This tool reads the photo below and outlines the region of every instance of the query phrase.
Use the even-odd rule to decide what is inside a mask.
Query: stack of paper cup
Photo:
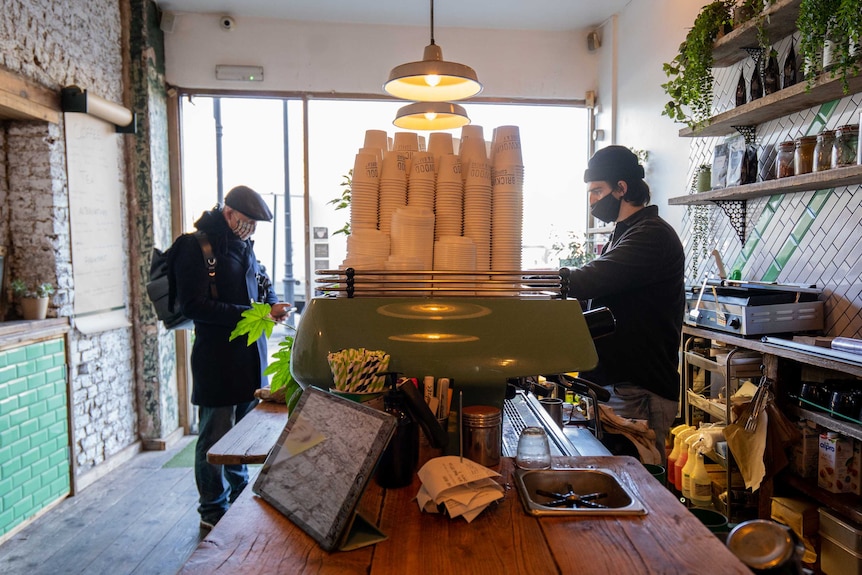
[[[465,179],[464,192],[464,214],[463,235],[472,239],[476,247],[476,269],[480,271],[491,269],[491,245],[492,191],[491,169],[487,162],[473,162],[470,166]]]
[[[384,159],[383,166],[380,176],[379,191],[379,223],[378,228],[385,233],[390,233],[392,220],[392,216],[397,209],[404,207],[407,203],[407,182],[406,159],[403,152],[393,152],[387,154]]]
[[[339,269],[344,270],[348,268],[352,268],[358,272],[382,270],[385,263],[385,257],[382,258],[368,255],[349,255],[342,263]],[[354,297],[376,296],[381,294],[381,288],[380,281],[378,276],[358,273],[354,281]],[[346,296],[346,293],[340,292],[338,296]]]
[[[435,182],[436,178],[434,157],[431,152],[415,152],[414,154],[408,179],[407,205],[425,208],[433,210],[435,206]]]
[[[473,241],[469,238],[461,236],[442,236],[435,242],[434,253],[434,270],[447,271],[476,271],[476,247]],[[435,275],[435,287],[442,290],[447,295],[475,295],[475,276],[471,275],[460,276],[456,275]]]
[[[430,209],[410,206],[397,209],[392,216],[390,255],[415,258],[422,263],[422,270],[432,270],[433,259],[434,212]]]
[[[418,135],[414,132],[395,132],[393,146],[392,150],[402,153],[406,159],[406,168],[408,175],[410,171],[413,155],[420,150],[420,143]]]
[[[378,226],[378,203],[379,167],[377,156],[372,153],[360,153],[355,156],[351,186],[350,218],[351,230],[366,229],[376,230]]]
[[[381,262],[387,259],[390,253],[390,236],[376,229],[354,229],[351,234],[347,236],[347,259],[356,256],[367,256],[375,258]]]
[[[429,135],[428,150],[434,156],[435,166],[439,169],[440,160],[442,156],[454,154],[453,141],[452,134],[445,132],[433,132]]]
[[[463,189],[462,168],[459,157],[455,155],[443,155],[440,159],[437,174],[435,204],[435,240],[443,236],[461,236],[463,231]]]
[[[522,265],[523,211],[523,194],[524,172],[519,131],[518,126],[502,126],[495,129],[492,149],[493,161],[492,179],[494,200],[492,214],[492,270],[499,271],[520,270]],[[512,282],[519,282],[521,277],[512,277]]]
[[[459,155],[465,170],[462,174],[466,182],[467,171],[466,169],[474,163],[482,164],[487,162],[486,143],[482,136],[482,126],[469,125],[462,127]]]
[[[385,156],[385,154],[389,149],[388,136],[386,131],[382,130],[366,130],[363,147],[377,149],[381,151],[381,156]]]

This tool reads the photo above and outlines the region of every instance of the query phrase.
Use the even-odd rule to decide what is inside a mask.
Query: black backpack
[[[157,248],[153,249],[147,292],[149,298],[155,309],[157,317],[167,329],[193,329],[193,322],[184,316],[179,310],[175,310],[170,291],[169,270],[168,263],[171,251],[176,243],[176,240],[172,246],[163,252]],[[213,254],[212,247],[204,232],[196,231],[194,235],[199,242],[210,280],[210,290],[213,298],[217,298],[217,292],[215,282],[215,271],[217,260]]]

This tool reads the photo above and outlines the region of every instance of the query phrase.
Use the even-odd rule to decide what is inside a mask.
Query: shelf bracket
[[[756,125],[735,125],[731,127],[736,130],[740,134],[743,136],[746,145],[751,145],[755,143],[756,137]]]
[[[730,221],[730,223],[740,240],[741,244],[745,245],[746,235],[746,222],[747,204],[746,200],[712,200],[716,205],[721,208]]]

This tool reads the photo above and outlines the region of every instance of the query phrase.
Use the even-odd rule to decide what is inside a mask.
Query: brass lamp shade
[[[446,102],[420,102],[407,105],[400,108],[393,123],[397,127],[410,130],[445,130],[459,128],[471,122],[463,106]]]
[[[443,102],[468,98],[478,94],[482,89],[475,72],[471,67],[458,63],[445,61],[442,57],[442,49],[434,43],[432,38],[432,43],[425,47],[423,61],[406,63],[393,68],[386,83],[382,86],[386,92],[398,98],[415,101],[428,102]]]

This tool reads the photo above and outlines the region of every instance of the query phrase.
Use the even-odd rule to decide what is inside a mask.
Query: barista
[[[650,205],[650,188],[644,180],[644,170],[633,153],[624,146],[610,146],[596,152],[590,160],[585,175],[592,215],[605,223],[615,222],[614,231],[599,257],[580,268],[570,271],[570,291],[590,309],[607,306],[616,318],[616,329],[611,335],[594,340],[600,361],[595,369],[580,375],[604,387],[612,394],[608,404],[621,417],[646,420],[656,434],[656,445],[663,463],[665,459],[665,439],[679,411],[680,383],[678,356],[685,301],[684,286],[684,252],[676,230],[659,216],[657,207]]]

